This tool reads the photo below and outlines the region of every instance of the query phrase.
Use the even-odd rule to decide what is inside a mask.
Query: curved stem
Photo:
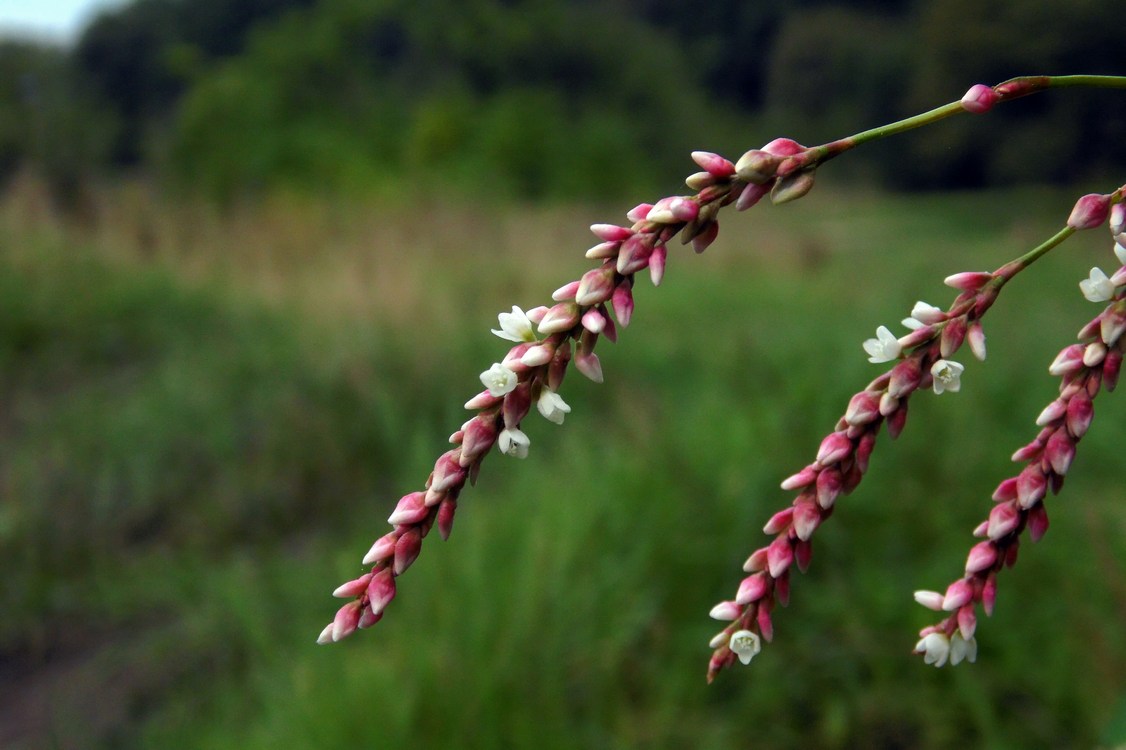
[[[807,166],[815,166],[859,145],[930,124],[966,112],[959,100],[899,121],[876,127],[809,149],[811,156]],[[1009,79],[993,87],[999,96],[999,102],[1012,100],[1050,88],[1081,87],[1110,88],[1126,88],[1126,76],[1092,75],[1064,75],[1060,76],[1025,76]]]

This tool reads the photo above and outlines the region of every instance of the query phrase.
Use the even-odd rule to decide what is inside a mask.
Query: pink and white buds
[[[374,614],[380,614],[384,609],[394,598],[396,594],[396,586],[394,577],[390,568],[383,568],[374,574],[370,581],[367,589],[368,605]]]
[[[590,227],[592,233],[601,240],[607,242],[622,242],[630,238],[634,234],[633,230],[623,227],[611,224],[595,224]]]
[[[635,235],[622,244],[617,257],[616,268],[618,273],[625,277],[645,268],[648,264],[653,245],[653,237],[650,233]]]
[[[741,615],[741,608],[737,602],[733,601],[723,601],[714,606],[709,612],[709,616],[713,619],[721,621],[730,621],[735,619]]]
[[[577,304],[583,306],[596,305],[609,299],[615,287],[616,272],[614,264],[608,263],[586,272],[579,281],[573,298]]]
[[[946,611],[954,611],[973,600],[973,586],[970,580],[964,578],[950,584],[944,596],[942,604],[942,609]]]
[[[992,280],[995,276],[991,273],[985,272],[962,272],[946,277],[944,284],[953,288],[964,291],[975,292],[979,290]]]
[[[924,590],[915,591],[913,596],[916,602],[925,607],[934,611],[942,611],[942,605],[944,598],[943,594],[934,591]]]
[[[718,178],[724,178],[729,177],[736,172],[736,167],[732,162],[717,154],[704,151],[695,151],[690,155],[697,165],[712,175]]]
[[[969,89],[961,99],[961,106],[968,112],[975,114],[980,114],[989,111],[1001,97],[990,87],[982,84],[976,84]]]
[[[426,492],[414,492],[402,497],[387,521],[390,525],[405,526],[419,523],[429,515],[429,509],[425,503]]]
[[[1067,225],[1073,229],[1080,230],[1096,227],[1107,221],[1110,212],[1111,200],[1110,195],[1094,194],[1089,194],[1080,198],[1075,205],[1067,221]]]
[[[668,224],[689,222],[695,219],[699,212],[699,204],[692,198],[677,196],[660,199],[649,211],[646,217],[646,221],[662,224]]]
[[[579,322],[580,306],[574,302],[561,302],[549,309],[538,325],[539,334],[546,335],[567,331],[573,328]]]
[[[395,576],[401,575],[415,560],[420,553],[422,542],[421,528],[415,527],[401,535],[395,547],[393,563],[393,572]]]
[[[358,596],[366,590],[373,574],[369,573],[358,578],[341,585],[333,591],[332,596],[339,598],[352,598]]]
[[[824,438],[818,451],[816,461],[822,466],[827,466],[838,462],[850,455],[853,449],[852,441],[848,438],[844,432],[833,432]]]
[[[765,150],[753,149],[743,154],[735,165],[735,172],[739,178],[751,184],[763,185],[773,178],[781,161],[779,157],[784,155],[773,154]]]
[[[745,605],[757,601],[763,597],[769,589],[769,585],[767,577],[764,572],[759,572],[747,577],[741,582],[734,601],[736,605]],[[735,619],[733,617],[724,619]]]
[[[965,566],[965,575],[970,576],[990,568],[997,562],[997,547],[990,541],[983,541],[973,546],[969,552]]]

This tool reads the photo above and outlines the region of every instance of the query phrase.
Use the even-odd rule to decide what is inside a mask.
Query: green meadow
[[[607,382],[596,386],[572,370],[561,391],[573,410],[561,428],[532,413],[525,422],[532,452],[524,462],[493,454],[463,499],[448,543],[431,534],[380,624],[331,647],[313,643],[340,603],[329,592],[364,571],[359,563],[401,494],[420,488],[485,370],[507,350],[490,332],[499,311],[547,303],[552,290],[587,270],[588,224],[621,220],[627,204],[534,205],[416,195],[354,202],[273,197],[224,208],[154,198],[139,185],[107,186],[83,220],[61,220],[33,182],[16,183],[0,204],[0,710],[3,747],[185,748],[783,748],[1112,747],[1126,742],[1126,491],[1121,482],[1126,393],[1104,394],[1060,496],[1047,499],[1052,529],[1001,576],[995,616],[978,622],[978,663],[934,670],[910,651],[931,614],[912,601],[914,589],[941,589],[958,576],[996,484],[1015,470],[1007,457],[1036,434],[1035,417],[1057,392],[1046,366],[1098,310],[1076,287],[1091,266],[1115,263],[1103,230],[1077,235],[1012,282],[986,319],[989,359],[980,364],[965,351],[961,393],[917,393],[902,437],[881,437],[864,482],[816,533],[812,567],[793,581],[791,606],[775,614],[775,638],[752,663],[704,684],[713,603],[732,597],[766,520],[791,499],[777,484],[809,461],[853,394],[882,371],[860,349],[881,323],[895,329],[918,298],[945,307],[955,294],[940,281],[956,271],[993,269],[1052,235],[1082,190],[1013,190],[900,197],[824,184],[800,202],[723,217],[719,240],[703,255],[675,247],[661,288],[639,281],[633,323],[599,348]]]

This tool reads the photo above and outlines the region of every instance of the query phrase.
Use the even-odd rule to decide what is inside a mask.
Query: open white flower
[[[499,398],[511,392],[517,387],[518,378],[515,372],[500,363],[494,363],[490,369],[480,374],[481,381],[492,397]]]
[[[750,663],[754,656],[760,652],[761,648],[761,640],[759,635],[749,630],[739,630],[732,634],[729,643],[729,647],[734,654],[738,657],[741,663],[745,665]]]
[[[1085,298],[1093,302],[1103,302],[1114,298],[1115,288],[1113,283],[1101,269],[1096,267],[1091,269],[1089,278],[1078,283]]]
[[[972,637],[968,640],[963,638],[960,632],[955,632],[950,641],[950,647],[949,660],[951,665],[956,665],[964,660],[972,663],[976,661],[977,649],[976,640]]]
[[[492,333],[503,339],[518,342],[531,342],[536,340],[533,325],[524,311],[519,306],[513,306],[511,313],[503,313],[498,314],[500,330],[492,329]]]
[[[886,326],[880,326],[877,330],[877,338],[867,340],[863,342],[863,348],[869,355],[869,361],[873,363],[883,363],[897,359],[900,355],[902,348],[898,340]]]
[[[557,424],[562,424],[564,420],[565,415],[571,411],[571,407],[565,403],[559,394],[545,387],[542,391],[537,402],[537,408],[542,415],[547,419]]]
[[[963,365],[954,361],[940,359],[931,366],[931,374],[933,378],[933,389],[936,394],[940,394],[945,391],[956,392],[960,390],[960,378],[964,369]]]
[[[506,428],[498,435],[498,447],[503,454],[519,458],[526,458],[529,452],[530,441],[526,434],[517,428]]]
[[[916,653],[923,653],[925,664],[932,664],[936,667],[942,667],[950,656],[951,646],[950,641],[945,634],[938,632],[933,632],[921,639],[916,645],[914,649]]]

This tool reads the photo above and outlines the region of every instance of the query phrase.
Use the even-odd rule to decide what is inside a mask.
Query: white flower
[[[877,330],[877,338],[866,340],[863,344],[863,348],[869,355],[869,361],[873,363],[889,362],[898,358],[902,349],[897,338],[890,331],[886,326],[880,326]]]
[[[746,665],[750,663],[754,656],[758,654],[761,649],[761,640],[759,635],[749,630],[741,630],[732,634],[729,643],[729,647],[738,657],[742,664]]]
[[[557,424],[562,424],[564,420],[565,415],[571,411],[571,407],[565,403],[559,394],[545,387],[542,391],[537,402],[537,408],[542,415],[547,419]]]
[[[911,330],[916,330],[923,327],[925,324],[921,321],[913,317],[908,317],[901,321],[902,325]]]
[[[500,363],[494,363],[490,369],[480,374],[481,381],[491,396],[498,398],[502,397],[514,390],[518,383],[518,378],[515,372]]]
[[[930,324],[940,322],[945,319],[945,312],[938,308],[921,300],[916,302],[911,312],[911,317],[919,321],[924,324]]]
[[[1114,248],[1114,252],[1121,265],[1126,266],[1126,246],[1119,242],[1116,242]]]
[[[972,637],[967,640],[963,638],[960,632],[955,632],[950,641],[950,649],[949,660],[951,665],[956,665],[964,660],[972,663],[976,661],[977,649],[976,640]]]
[[[530,440],[522,431],[517,428],[506,428],[498,435],[498,445],[501,452],[506,455],[512,456],[516,458],[526,458],[529,452]]]
[[[960,378],[964,369],[963,365],[954,361],[940,359],[931,366],[931,374],[933,378],[933,389],[936,394],[940,394],[945,391],[956,392],[960,390]]]
[[[1089,301],[1096,302],[1101,302],[1109,300],[1114,296],[1115,289],[1114,285],[1111,281],[1101,269],[1096,267],[1091,269],[1088,279],[1084,280],[1079,283],[1080,288],[1083,294]]]
[[[498,314],[500,330],[492,329],[491,332],[501,338],[516,342],[531,342],[536,340],[532,323],[525,312],[519,306],[513,306],[511,313],[502,313]]]
[[[951,648],[950,641],[945,634],[938,632],[933,632],[921,639],[915,646],[915,652],[924,654],[924,663],[940,667],[945,664],[950,654]]]

